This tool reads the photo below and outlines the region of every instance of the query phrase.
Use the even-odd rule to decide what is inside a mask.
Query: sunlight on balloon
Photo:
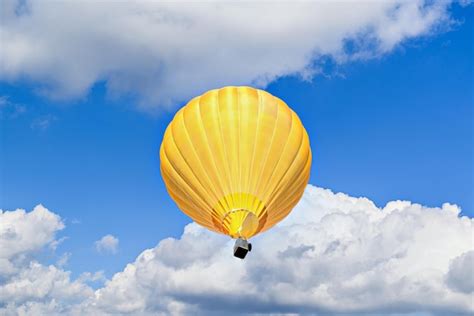
[[[248,87],[226,87],[221,89],[212,90],[191,100],[188,104],[178,111],[166,130],[160,150],[161,172],[168,191],[181,210],[199,224],[217,232],[236,238],[247,239],[270,228],[287,216],[300,199],[309,178],[311,163],[311,151],[308,135],[297,115],[281,100],[264,91]]]

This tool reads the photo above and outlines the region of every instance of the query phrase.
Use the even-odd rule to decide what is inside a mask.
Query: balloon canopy
[[[180,209],[197,223],[211,230],[236,238],[247,239],[270,228],[287,216],[300,199],[309,178],[312,157],[308,135],[299,118],[282,100],[262,90],[246,87],[226,87],[209,91],[193,99],[178,111],[166,130],[160,150],[161,171],[167,190]]]

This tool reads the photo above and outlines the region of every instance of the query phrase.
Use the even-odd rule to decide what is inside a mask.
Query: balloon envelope
[[[311,151],[308,135],[297,115],[281,100],[264,91],[248,87],[226,87],[221,89],[211,90],[193,99],[189,103],[179,110],[167,128],[160,148],[161,172],[168,192],[181,210],[199,224],[211,230],[237,238],[247,239],[270,228],[287,216],[300,199],[309,178],[311,163]]]

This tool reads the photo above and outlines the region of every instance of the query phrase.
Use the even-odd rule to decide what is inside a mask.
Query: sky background
[[[0,210],[24,209],[28,211],[40,204],[61,217],[66,229],[57,232],[55,240],[62,240],[55,250],[37,252],[41,262],[54,264],[67,256],[63,266],[75,279],[86,271],[103,271],[106,278],[110,278],[131,262],[145,249],[155,247],[159,241],[169,237],[179,238],[190,219],[180,212],[166,192],[159,170],[158,152],[164,130],[176,112],[195,90],[181,94],[177,92],[164,101],[127,86],[124,93],[116,93],[122,85],[106,77],[98,77],[83,91],[56,95],[62,88],[55,87],[48,91],[49,81],[62,80],[39,72],[20,70],[20,75],[12,77],[6,65],[14,59],[4,58],[2,67],[4,74],[0,79]],[[344,60],[324,55],[309,62],[314,76],[305,77],[304,72],[271,76],[263,85],[266,90],[284,100],[300,117],[309,134],[313,155],[310,184],[354,197],[366,197],[382,209],[389,201],[406,200],[429,207],[438,207],[447,202],[458,205],[462,215],[472,218],[474,214],[473,99],[473,6],[454,5],[448,7],[451,23],[405,39],[386,51],[369,56]],[[196,88],[197,94],[226,85],[253,84],[239,77],[220,80]],[[110,234],[108,244],[101,248],[95,243]],[[352,42],[346,41],[344,50],[350,56]],[[101,282],[90,285],[95,288],[101,287]],[[262,86],[258,80],[252,83]]]

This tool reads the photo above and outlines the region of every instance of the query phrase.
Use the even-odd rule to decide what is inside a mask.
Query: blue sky
[[[330,58],[314,60],[323,71],[309,80],[303,80],[300,75],[283,75],[269,81],[264,89],[284,100],[298,113],[309,134],[314,155],[310,183],[316,186],[358,197],[366,197],[382,208],[389,201],[406,200],[432,207],[448,202],[460,206],[463,215],[474,217],[473,110],[473,7],[454,5],[450,10],[450,16],[457,22],[420,37],[409,38],[389,51],[375,57],[339,63]],[[121,270],[146,248],[151,248],[164,238],[182,236],[183,227],[192,221],[180,212],[167,194],[159,170],[158,151],[164,130],[178,108],[185,104],[186,96],[151,111],[142,105],[153,102],[140,97],[141,91],[117,93],[110,80],[98,80],[84,93],[77,96],[49,97],[43,90],[50,84],[31,75],[11,80],[5,77],[0,83],[3,104],[1,121],[0,170],[0,208],[7,211],[21,208],[30,210],[40,203],[64,220],[67,228],[59,233],[58,238],[67,237],[54,252],[41,252],[42,260],[54,263],[62,252],[72,254],[66,266],[75,278],[85,271],[104,270],[107,278]],[[117,254],[97,253],[94,243],[108,233],[120,239]],[[214,88],[229,84],[243,84],[242,79],[230,80],[207,88]]]

